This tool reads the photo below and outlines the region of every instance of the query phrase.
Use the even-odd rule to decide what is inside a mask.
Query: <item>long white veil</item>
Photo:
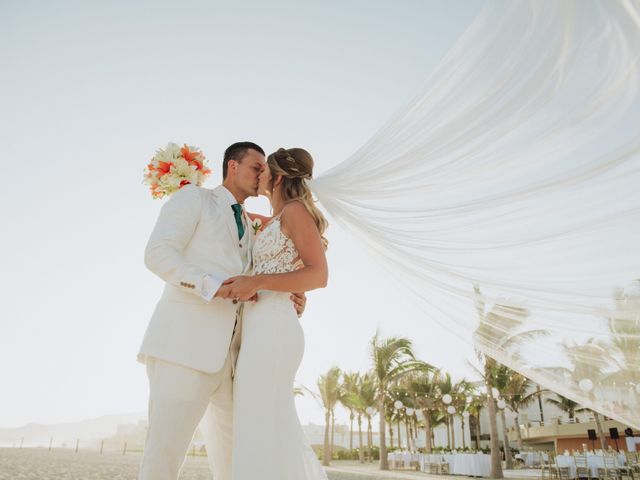
[[[628,0],[491,0],[434,71],[421,93],[356,153],[312,182],[311,187],[330,217],[360,240],[412,292],[426,314],[417,320],[426,333],[432,321],[440,323],[491,356],[546,387],[624,423],[640,428],[640,121],[640,2]]]

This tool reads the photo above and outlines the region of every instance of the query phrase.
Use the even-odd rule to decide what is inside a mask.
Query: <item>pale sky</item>
[[[316,158],[316,176],[345,159],[377,131],[399,107],[412,98],[439,60],[481,9],[482,0],[273,2],[47,2],[1,2],[0,59],[4,68],[0,83],[0,129],[6,185],[0,191],[0,211],[5,224],[1,238],[0,427],[16,427],[28,422],[57,423],[121,412],[146,411],[148,389],[145,368],[134,360],[146,326],[162,288],[162,281],[144,268],[143,250],[161,206],[141,183],[143,168],[156,149],[170,141],[201,146],[214,172],[204,186],[214,188],[221,180],[221,159],[224,148],[235,141],[253,140],[270,152],[281,146],[303,146]],[[330,279],[327,289],[311,293],[303,322],[307,350],[296,380],[314,390],[318,376],[335,364],[344,369],[364,371],[369,367],[369,341],[379,326],[384,335],[402,335],[413,339],[419,357],[452,372],[455,377],[473,376],[466,360],[474,358],[471,347],[426,319],[424,330],[410,329],[411,319],[423,315],[351,238],[335,227],[328,230]],[[323,422],[322,410],[309,398],[298,401],[301,422]],[[249,201],[249,209],[269,213],[265,201]]]

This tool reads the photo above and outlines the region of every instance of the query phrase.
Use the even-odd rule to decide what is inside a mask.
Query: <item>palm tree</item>
[[[586,408],[582,407],[578,403],[559,394],[555,394],[557,398],[550,397],[545,399],[546,403],[554,406],[560,410],[567,413],[570,420],[574,420],[576,412],[587,410]]]
[[[511,377],[512,370],[505,366],[497,363],[494,373],[494,380],[493,384],[500,394],[503,399],[505,398],[507,387]],[[505,408],[499,408],[499,413],[501,420],[502,427],[503,441],[505,452],[505,465],[507,469],[513,469],[514,465],[509,442],[508,430],[506,420]]]
[[[489,415],[491,434],[491,453],[492,461],[491,478],[503,478],[497,430],[496,409],[496,401],[493,394],[495,380],[499,365],[494,358],[483,352],[489,351],[499,353],[514,361],[518,360],[517,350],[525,341],[532,340],[549,332],[541,330],[520,331],[529,314],[528,310],[518,306],[503,304],[495,304],[489,312],[485,312],[485,301],[478,285],[474,283],[475,303],[479,318],[479,324],[474,334],[474,341],[478,350],[478,356],[484,368],[482,374],[487,390],[488,401],[487,406]],[[511,456],[510,448],[508,442],[505,445],[505,457],[508,463]]]
[[[471,402],[467,406],[467,410],[470,415],[470,427],[471,425],[471,418],[473,418],[475,426],[475,434],[476,450],[480,450],[480,415],[481,411],[485,406],[485,401],[481,396],[477,396],[474,392]]]
[[[425,364],[415,359],[411,341],[405,338],[393,337],[382,339],[377,331],[371,342],[371,352],[373,364],[373,372],[376,379],[378,408],[380,421],[380,470],[389,470],[387,455],[386,440],[386,430],[385,405],[390,386],[400,378],[410,372],[422,369]]]
[[[564,350],[572,365],[572,369],[566,377],[572,381],[576,390],[575,386],[580,386],[580,382],[585,379],[590,379],[593,385],[599,384],[606,380],[606,376],[603,372],[607,370],[612,364],[613,360],[606,348],[593,339],[589,339],[585,343],[581,344],[564,345]],[[597,411],[590,409],[594,416],[597,431],[600,441],[602,450],[606,450],[606,438],[602,426],[600,415]],[[589,399],[593,399],[594,395],[592,391],[583,392]]]
[[[607,320],[609,331],[611,335],[608,349],[612,360],[615,365],[615,371],[607,376],[608,380],[616,382],[620,385],[629,383],[635,386],[640,385],[640,279],[635,279],[627,289],[616,288],[614,292],[614,310]],[[631,390],[633,397],[632,401],[638,404],[638,392],[637,387]]]
[[[356,415],[358,404],[357,398],[358,394],[358,386],[360,379],[360,374],[357,372],[344,372],[342,378],[342,386],[343,394],[338,401],[349,411],[350,427],[350,452],[353,452],[353,438],[354,430],[353,426]]]
[[[398,442],[398,449],[403,450],[400,425],[402,418],[402,410],[395,407],[395,402],[399,401],[403,402],[404,393],[400,387],[395,382],[388,387],[388,397],[387,401],[388,405],[388,412],[387,422],[388,420],[392,439],[392,422],[395,422]],[[393,440],[391,440],[391,447],[393,450]]]
[[[367,452],[369,461],[372,461],[371,455],[372,437],[372,428],[371,424],[372,416],[369,412],[375,411],[376,403],[375,393],[376,395],[375,377],[370,373],[361,374],[358,386],[358,395],[359,415],[358,419],[359,427],[360,428],[361,417],[364,416],[367,420]],[[360,431],[360,459],[361,463],[364,463],[364,453],[361,429]]]
[[[392,451],[395,449],[394,442],[394,433],[393,426],[395,421],[397,417],[397,413],[393,404],[394,400],[390,398],[386,398],[384,402],[384,410],[385,422],[389,430],[390,448]]]
[[[455,393],[452,404],[456,410],[456,415],[459,415],[461,419],[462,443],[462,449],[466,448],[465,431],[465,425],[464,414],[468,407],[467,402],[467,398],[473,391],[473,386],[469,382],[463,379],[455,384],[453,389]]]
[[[407,445],[408,450],[412,452],[416,450],[414,430],[414,424],[417,420],[415,412],[418,407],[418,401],[417,396],[413,388],[413,385],[420,374],[427,371],[431,368],[428,364],[424,364],[423,371],[418,371],[412,372],[406,375],[396,383],[395,391],[398,399],[401,400],[404,406],[402,416],[404,420]],[[409,412],[410,408],[414,412]]]
[[[531,391],[533,385],[531,381],[520,373],[505,367],[508,371],[508,379],[502,394],[509,408],[514,412],[515,416],[514,420],[518,441],[518,448],[522,451],[524,447],[520,427],[520,422],[519,417],[520,409],[526,407],[537,399],[541,393],[539,388],[531,393],[526,393]]]
[[[374,377],[370,372],[363,375],[357,373],[353,390],[345,392],[346,401],[351,405],[355,412],[358,426],[359,452],[359,459],[360,463],[364,463],[365,459],[364,454],[364,447],[362,425],[363,417],[368,420],[367,436],[368,444],[368,454],[370,458],[371,444],[372,439],[370,435],[371,425],[371,415],[369,414],[376,406]]]
[[[342,395],[340,383],[341,370],[337,367],[332,367],[325,375],[321,375],[318,381],[318,386],[322,403],[325,411],[325,427],[323,453],[323,465],[328,466],[332,457],[332,434],[330,440],[330,430],[332,422],[335,407]]]
[[[431,453],[433,448],[432,439],[432,435],[431,414],[434,408],[434,399],[437,395],[439,378],[440,374],[439,370],[433,369],[425,369],[411,376],[411,381],[409,385],[409,389],[414,399],[414,403],[416,408],[421,410],[424,418],[425,436],[425,449],[427,453]]]
[[[449,405],[443,403],[440,405],[443,410],[443,414],[445,415],[448,435],[448,446],[452,449],[456,449],[454,422],[455,415],[462,415],[466,407],[466,399],[472,388],[470,383],[463,379],[456,383],[453,382],[450,373],[440,374],[438,385],[438,389],[441,396],[447,394],[452,397],[452,401]],[[447,409],[451,406],[456,410],[454,414],[449,414]],[[463,425],[463,443],[464,445],[464,422]]]
[[[438,389],[440,396],[449,395],[453,396],[453,387],[454,389],[452,378],[449,373],[445,373],[440,375],[438,385]],[[444,415],[447,432],[447,445],[450,450],[452,447],[452,439],[451,416],[448,412],[447,409],[449,405],[442,403],[438,403],[439,407]]]

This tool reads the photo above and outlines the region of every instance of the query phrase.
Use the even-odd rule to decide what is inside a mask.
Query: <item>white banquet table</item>
[[[459,453],[455,454],[420,454],[419,462],[421,471],[428,472],[428,463],[440,463],[445,462],[449,464],[449,474],[482,477],[489,477],[491,470],[491,463],[490,456],[482,453]]]
[[[529,467],[540,464],[543,458],[548,461],[548,454],[543,454],[541,458],[540,452],[520,452],[522,453],[516,454],[515,458],[522,459],[525,465]]]
[[[573,456],[567,455],[560,455],[556,457],[556,464],[560,467],[569,467],[569,478],[576,478],[576,465]],[[592,478],[598,478],[598,468],[604,468],[604,460],[602,456],[599,455],[587,454],[587,462],[591,471]],[[624,454],[620,454],[616,456],[616,466],[623,466],[626,460]]]

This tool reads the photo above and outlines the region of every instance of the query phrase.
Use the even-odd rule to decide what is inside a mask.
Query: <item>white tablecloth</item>
[[[542,461],[541,456],[539,452],[523,452],[515,455],[515,459],[522,459],[526,466],[540,465]],[[543,453],[544,460],[548,460],[548,455]]]
[[[428,463],[440,463],[445,462],[449,464],[449,473],[459,475],[489,477],[491,470],[491,461],[490,456],[482,453],[473,454],[469,453],[458,453],[454,454],[420,454],[420,467],[422,471],[428,472]]]
[[[389,452],[387,457],[391,468],[410,468],[412,459],[414,461],[420,462],[422,460],[420,458],[421,454],[414,454],[407,452],[394,452],[390,453]]]
[[[445,458],[450,464],[450,473],[459,475],[463,475],[485,477],[489,477],[491,472],[491,456],[479,452],[479,454],[464,454],[446,455]]]
[[[576,478],[576,466],[573,456],[560,455],[556,457],[556,464],[560,467],[569,467],[569,474],[570,478]],[[592,477],[597,478],[598,474],[597,468],[604,468],[604,460],[602,456],[589,454],[587,457],[588,466],[590,467]],[[620,454],[616,456],[616,466],[623,466],[626,460],[624,454]]]

